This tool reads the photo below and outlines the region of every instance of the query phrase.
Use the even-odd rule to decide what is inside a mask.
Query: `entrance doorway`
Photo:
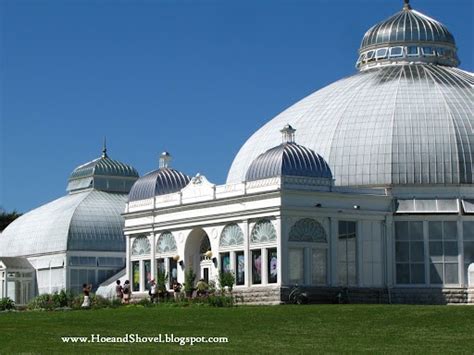
[[[209,283],[214,277],[212,258],[211,246],[209,238],[206,232],[200,228],[195,228],[190,234],[187,239],[185,249],[185,268],[191,267],[196,274],[196,282],[201,279],[204,279],[206,283]]]

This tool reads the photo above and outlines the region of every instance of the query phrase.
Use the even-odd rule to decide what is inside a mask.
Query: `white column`
[[[268,249],[266,248],[262,248],[261,251],[261,271],[262,285],[264,285],[268,284],[268,267],[267,269],[268,261]]]
[[[157,275],[156,274],[156,241],[155,234],[153,233],[151,233],[149,237],[149,238],[151,245],[151,258],[150,262],[151,272],[151,277],[152,279],[156,279]]]
[[[131,280],[130,269],[131,264],[130,245],[130,236],[126,235],[126,270],[125,279],[127,280]]]
[[[335,287],[338,283],[337,270],[338,265],[337,260],[338,236],[338,220],[334,218],[331,218],[331,227],[330,231],[331,235],[329,236],[330,242],[329,258],[330,270],[330,285]]]
[[[363,242],[365,237],[363,233],[363,224],[366,222],[362,220],[357,220],[356,223],[356,282],[357,286],[364,286],[364,280],[362,276],[363,270],[363,263],[364,253]]]
[[[385,249],[384,251],[385,255],[386,269],[386,273],[385,278],[387,286],[392,287],[394,284],[394,260],[393,255],[394,255],[393,251],[394,241],[393,242],[394,234],[394,224],[393,217],[390,215],[386,216],[385,229],[386,229],[385,234]]]
[[[233,272],[235,276],[237,273],[236,255],[235,251],[230,251],[229,255],[230,259],[230,268]]]
[[[309,285],[312,283],[311,280],[311,253],[312,251],[310,247],[304,247],[303,250],[304,259],[303,260],[304,281],[305,285]]]
[[[250,225],[247,220],[243,223],[244,244],[244,248],[245,270],[245,286],[249,287],[251,284],[251,274],[252,270],[251,265],[250,244]]]
[[[458,244],[458,283],[463,287],[469,287],[469,285],[468,280],[465,279],[465,275],[464,268],[465,268],[464,261],[463,235],[463,228],[462,217],[458,215],[457,226],[457,230],[458,234],[457,238]]]
[[[277,285],[283,285],[287,283],[287,261],[282,260],[287,254],[286,239],[286,233],[284,233],[286,226],[283,222],[282,217],[277,217],[276,220],[277,245]]]
[[[165,257],[167,258],[164,258],[165,269],[165,273],[168,275],[166,283],[168,284],[168,281],[171,276],[171,271],[172,271],[170,267],[170,257]],[[179,267],[179,264],[176,265]]]
[[[139,262],[140,279],[139,286],[139,290],[140,292],[144,292],[145,290],[145,277],[144,272],[145,274],[144,266],[144,262],[145,261],[141,260]]]

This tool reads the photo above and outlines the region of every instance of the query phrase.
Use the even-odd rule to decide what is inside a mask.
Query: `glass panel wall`
[[[236,284],[239,285],[244,285],[245,283],[245,259],[243,250],[235,253],[236,257],[236,263],[235,263],[237,271],[236,274]]]
[[[317,285],[323,285],[327,283],[327,252],[325,249],[313,248],[312,251],[312,284]]]
[[[139,261],[132,261],[132,290],[135,291],[139,291],[140,285],[140,268]]]
[[[267,271],[268,269],[268,283],[276,283],[277,281],[278,275],[277,254],[277,250],[276,248],[272,248],[267,250],[268,259]]]
[[[262,275],[261,271],[262,263],[261,250],[252,250],[251,254],[252,256],[252,284],[261,284],[262,280]]]
[[[429,221],[428,226],[429,252],[430,262],[430,284],[456,284],[459,282],[458,277],[458,261],[457,222],[453,221],[446,222],[436,221]]]
[[[230,258],[230,253],[228,252],[226,253],[221,253],[220,256],[221,263],[220,264],[220,271],[223,272],[229,272],[231,271]]]
[[[169,278],[169,286],[170,288],[174,281],[177,281],[177,269],[178,261],[171,257],[172,258],[169,258],[170,271],[168,276]]]
[[[474,263],[474,221],[464,221],[463,224],[463,236],[464,258],[464,274],[465,284],[468,284],[468,268],[471,263]]]
[[[350,221],[339,221],[339,230],[337,251],[338,267],[338,276],[339,284],[350,286],[357,284],[356,249],[356,222]]]
[[[148,290],[149,290],[151,286],[150,283],[149,283],[152,278],[151,269],[151,261],[149,260],[144,260],[143,263],[144,270],[144,274],[145,278],[144,279],[145,285],[145,289]]]
[[[419,221],[401,221],[399,222],[395,222],[395,234],[396,274],[396,278],[397,284],[425,284],[424,248],[423,227],[423,222]]]
[[[292,284],[304,284],[304,248],[289,248],[289,282]]]

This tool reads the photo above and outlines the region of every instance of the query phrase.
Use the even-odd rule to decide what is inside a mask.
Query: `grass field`
[[[298,353],[348,352],[395,353],[463,353],[474,354],[474,306],[406,306],[384,305],[307,305],[294,306],[214,308],[201,306],[183,307],[160,306],[147,308],[136,306],[107,309],[76,311],[0,313],[0,353],[12,353],[93,352],[98,353],[119,352],[159,352],[163,353],[187,351],[206,352],[230,352],[247,353],[251,352]],[[228,337],[229,343],[185,345],[156,343],[125,344],[121,343],[63,343],[60,336],[87,336],[94,335],[123,337],[126,333],[150,336],[172,334],[176,337],[197,336],[213,336]]]

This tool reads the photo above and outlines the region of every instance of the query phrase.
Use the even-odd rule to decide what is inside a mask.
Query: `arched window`
[[[288,257],[290,261],[289,266],[289,283],[300,284],[326,285],[327,281],[327,234],[323,226],[317,221],[310,218],[304,218],[299,220],[291,227],[288,238],[289,246],[288,253]],[[310,266],[309,269],[304,266]]]
[[[163,232],[160,236],[157,242],[157,252],[161,254],[175,252],[177,249],[177,247],[175,239],[172,233],[167,231],[168,232]]]
[[[308,218],[304,218],[296,222],[292,227],[289,234],[289,242],[300,242],[327,243],[327,236],[325,231],[322,225],[318,222],[313,219]]]
[[[244,244],[244,237],[243,233],[241,229],[237,224],[233,223],[232,224],[228,224],[223,230],[221,234],[220,243],[220,247],[240,246]]]
[[[210,241],[207,235],[204,235],[201,240],[200,247],[200,252],[201,254],[205,254],[207,251],[211,250],[211,246]]]
[[[151,247],[148,238],[145,236],[136,237],[132,245],[132,256],[137,256],[146,255],[150,254],[151,250]]]
[[[254,227],[252,231],[250,239],[251,243],[260,243],[271,242],[276,241],[277,238],[276,231],[271,221],[267,219],[264,219],[257,222]]]

